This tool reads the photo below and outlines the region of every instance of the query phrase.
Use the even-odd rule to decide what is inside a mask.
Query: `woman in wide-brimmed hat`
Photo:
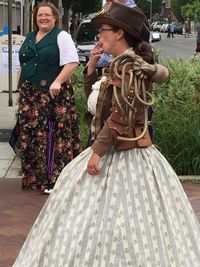
[[[163,82],[168,78],[168,72],[166,68],[160,65],[150,64],[143,59],[147,58],[151,62],[151,54],[148,50],[148,46],[142,43],[140,35],[145,16],[139,11],[114,3],[105,8],[92,22],[100,26],[100,39],[101,49],[113,55],[109,73],[101,84],[101,90],[98,98],[95,114],[95,140],[92,146],[84,151],[66,166],[59,177],[52,193],[46,203],[35,223],[13,267],[51,267],[55,266],[66,267],[74,266],[101,267],[121,266],[162,267],[199,267],[200,257],[200,234],[199,225],[178,178],[167,161],[157,149],[152,145],[149,137],[146,116],[147,107],[153,102],[151,97],[152,81]],[[94,73],[88,80],[87,86],[92,85],[92,78],[96,78]],[[92,89],[98,90],[98,82]]]

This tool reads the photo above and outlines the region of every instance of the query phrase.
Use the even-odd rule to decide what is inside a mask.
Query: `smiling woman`
[[[51,2],[41,2],[35,9],[33,15],[33,19],[35,31],[29,33],[26,38],[19,52],[20,65],[18,86],[20,94],[19,101],[19,121],[20,127],[22,174],[23,172],[22,185],[23,189],[39,189],[48,194],[52,189],[62,168],[74,158],[79,153],[80,147],[79,145],[80,139],[77,122],[76,107],[73,90],[70,79],[78,64],[78,57],[75,46],[69,34],[58,27],[59,23],[59,12]]]

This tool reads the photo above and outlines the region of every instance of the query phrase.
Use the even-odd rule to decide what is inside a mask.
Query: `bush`
[[[155,142],[158,146],[163,154],[168,160],[178,175],[195,175],[200,174],[200,65],[196,58],[192,58],[191,60],[182,60],[170,59],[165,63],[170,72],[170,77],[168,82],[162,85],[156,85],[154,90],[156,101],[154,112],[155,110],[153,121],[155,138]]]
[[[76,102],[78,111],[79,125],[80,132],[81,136],[81,143],[83,147],[84,148],[86,144],[89,132],[89,128],[84,118],[85,112],[87,111],[87,107],[86,98],[84,92],[83,74],[83,70],[84,68],[81,64],[77,69],[73,77],[72,83],[74,88]]]
[[[191,60],[187,60],[169,59],[165,64],[168,68],[170,72],[170,77],[167,83],[160,85],[155,85],[154,89],[156,102],[154,108],[153,125],[154,131],[155,143],[173,167],[177,174],[182,175],[195,175],[200,174],[200,64],[194,56]],[[73,80],[75,91],[75,95],[78,108],[78,112],[82,144],[85,146],[89,131],[89,128],[84,119],[84,114],[87,109],[86,105],[86,101],[83,88],[83,66],[80,66],[75,73]]]

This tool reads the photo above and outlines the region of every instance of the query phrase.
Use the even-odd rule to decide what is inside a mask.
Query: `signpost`
[[[9,88],[9,99],[8,104],[9,106],[13,106],[12,91],[12,0],[9,0],[8,3],[8,29],[9,27],[8,34],[8,54],[9,76],[8,82]]]

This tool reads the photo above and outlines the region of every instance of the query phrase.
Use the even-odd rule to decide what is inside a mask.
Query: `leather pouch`
[[[109,127],[112,131],[115,141],[115,147],[117,151],[126,150],[138,147],[147,147],[151,145],[152,143],[149,133],[148,128],[144,136],[140,139],[136,141],[120,140],[116,137],[120,136],[122,137],[133,138],[139,136],[140,136],[143,130],[142,126],[133,126],[133,130],[128,127],[128,119],[123,116],[121,116],[119,112],[113,112],[109,121]]]

